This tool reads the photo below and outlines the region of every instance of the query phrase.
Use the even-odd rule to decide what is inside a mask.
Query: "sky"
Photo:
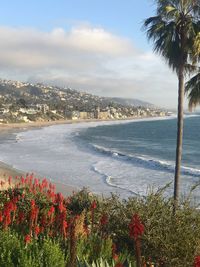
[[[177,102],[177,77],[160,57],[153,53],[152,44],[147,41],[146,35],[142,27],[144,19],[154,15],[155,7],[152,0],[44,0],[7,0],[1,2],[0,17],[0,78],[7,79],[25,81],[36,83],[52,84],[60,86],[64,86],[98,95],[133,98],[143,100],[167,108],[176,108]]]

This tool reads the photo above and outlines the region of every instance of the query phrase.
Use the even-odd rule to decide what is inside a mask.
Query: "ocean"
[[[157,190],[171,183],[164,193],[170,197],[173,193],[173,185],[176,139],[176,119],[172,117],[165,118],[147,119],[130,121],[96,122],[58,125],[14,133],[10,136],[6,138],[1,138],[0,147],[0,160],[11,165],[16,168],[29,172],[33,172],[62,183],[67,184],[80,188],[87,187],[94,193],[108,195],[112,192],[119,194],[124,198],[134,195],[145,195],[152,190]],[[181,191],[183,196],[187,196],[192,186],[200,182],[200,116],[187,116],[184,121],[184,133],[183,156],[181,174]],[[200,189],[198,186],[193,193],[194,198],[200,201]]]

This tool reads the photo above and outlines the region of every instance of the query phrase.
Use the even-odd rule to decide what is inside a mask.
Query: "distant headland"
[[[87,120],[128,119],[142,117],[153,117],[171,115],[168,111],[158,108],[151,104],[137,100],[118,98],[101,97],[84,92],[80,92],[76,90],[67,87],[63,88],[48,85],[27,83],[17,81],[5,80],[0,79],[0,124],[37,122],[47,122],[65,120]]]

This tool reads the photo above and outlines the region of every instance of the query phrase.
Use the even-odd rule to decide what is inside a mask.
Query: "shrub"
[[[65,267],[64,255],[60,248],[58,243],[49,239],[46,239],[41,242],[33,241],[29,244],[25,245],[24,241],[20,237],[17,233],[10,231],[1,231],[0,234],[0,266],[3,267],[44,267]]]
[[[84,189],[68,198],[64,198],[61,194],[56,194],[54,186],[45,179],[41,181],[30,175],[16,179],[19,181],[15,188],[0,192],[0,267],[25,266],[63,266],[72,260],[75,267],[77,255],[82,263],[96,264],[100,259],[112,266],[113,258],[116,265],[120,260],[126,267],[129,262],[135,262],[136,248],[140,247],[141,255],[151,265],[154,261],[156,266],[175,267],[191,267],[195,259],[199,259],[200,251],[200,212],[188,201],[182,201],[176,212],[176,216],[173,216],[173,202],[168,198],[164,197],[162,191],[154,193],[150,192],[146,197],[131,197],[126,200],[121,200],[117,195],[112,195],[108,198],[102,198],[94,196]],[[134,235],[129,233],[129,226],[134,214],[138,214],[139,219],[144,228],[144,233],[140,234],[139,242],[135,242]],[[132,220],[133,229],[135,224]]]
[[[64,267],[65,265],[64,255],[60,248],[59,244],[55,243],[56,242],[49,239],[45,239],[43,242],[41,250],[41,262],[43,267]]]
[[[112,260],[112,241],[110,238],[102,239],[101,238],[98,234],[92,234],[87,238],[83,238],[79,241],[77,254],[78,254],[79,259],[84,259],[89,263],[95,262],[99,259],[101,258],[106,261],[107,259],[109,262],[109,259]]]

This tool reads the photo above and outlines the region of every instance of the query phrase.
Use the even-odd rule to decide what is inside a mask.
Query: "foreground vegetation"
[[[0,266],[22,266],[46,266],[50,267],[75,266],[111,266],[115,267],[126,266],[158,266],[181,267],[200,266],[200,220],[200,214],[196,207],[192,207],[188,201],[183,201],[177,210],[175,218],[173,215],[173,202],[163,197],[162,190],[156,193],[151,193],[145,198],[136,198],[132,197],[127,200],[122,200],[116,195],[103,199],[90,194],[87,190],[83,190],[65,199],[60,193],[55,193],[55,187],[45,179],[40,181],[31,175],[26,176],[18,178],[15,187],[0,192]],[[12,178],[8,178],[9,184]]]

